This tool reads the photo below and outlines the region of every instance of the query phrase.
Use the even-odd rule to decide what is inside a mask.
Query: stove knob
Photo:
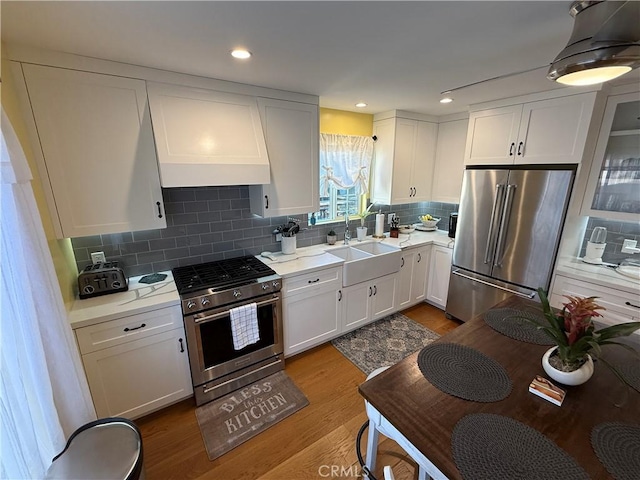
[[[234,290],[233,294],[234,298],[237,298],[241,296],[241,292],[237,290]]]
[[[197,304],[193,301],[189,301],[187,304],[187,308],[190,309],[194,308],[196,305]]]
[[[207,298],[203,298],[201,301],[201,305],[204,306],[206,306],[210,304],[211,303],[209,299]]]
[[[263,284],[262,285],[262,290],[267,290],[269,288],[269,284],[265,283]]]
[[[278,288],[280,285],[281,284],[277,281],[273,281],[272,284],[274,288]]]

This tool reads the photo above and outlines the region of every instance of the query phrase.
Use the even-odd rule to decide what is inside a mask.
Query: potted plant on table
[[[605,310],[595,302],[596,297],[589,297],[585,298],[566,296],[569,301],[563,304],[562,310],[557,313],[550,307],[546,292],[539,288],[538,293],[542,304],[545,321],[527,320],[533,323],[550,337],[556,345],[548,350],[544,355],[542,362],[545,372],[553,379],[566,385],[579,385],[587,381],[593,373],[593,361],[592,357],[599,358],[601,362],[609,367],[621,380],[625,381],[616,368],[601,358],[601,347],[605,345],[617,345],[627,349],[638,356],[638,352],[628,345],[612,340],[618,337],[628,336],[640,328],[640,322],[630,322],[611,326],[596,330],[592,318],[603,316],[596,310]]]

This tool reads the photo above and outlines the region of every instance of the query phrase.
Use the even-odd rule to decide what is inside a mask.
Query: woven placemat
[[[467,400],[482,402],[492,402],[502,400],[508,396],[512,388],[512,383],[505,370],[498,362],[470,347],[453,343],[436,343],[423,348],[418,355],[418,366],[427,380],[437,388],[445,393]]]
[[[635,425],[616,422],[607,422],[595,426],[591,433],[591,444],[599,460],[616,480],[637,480],[640,476],[640,425]]]
[[[545,436],[529,426],[510,418],[493,414],[473,414],[463,417],[454,427],[452,438],[452,448],[455,464],[464,479],[480,480],[553,479],[589,479],[587,473],[578,465],[574,459]]]
[[[484,320],[489,326],[498,332],[506,336],[523,342],[541,345],[554,345],[554,343],[543,331],[539,330],[536,326],[524,319],[525,318],[532,320],[540,320],[544,321],[544,315],[508,308],[488,310],[484,315]]]
[[[614,363],[613,366],[618,369],[620,373],[630,386],[640,393],[640,360],[632,358],[625,361],[618,363]]]

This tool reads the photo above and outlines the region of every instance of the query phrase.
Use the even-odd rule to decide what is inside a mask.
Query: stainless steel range
[[[205,403],[263,378],[284,368],[282,321],[281,278],[272,269],[251,255],[225,260],[175,268],[172,271],[181,299],[193,385],[197,406]],[[259,340],[238,350],[234,348],[232,332],[231,309],[254,303],[256,306]]]

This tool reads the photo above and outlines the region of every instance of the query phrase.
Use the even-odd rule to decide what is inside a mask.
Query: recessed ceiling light
[[[363,108],[367,106],[367,104],[363,102],[360,102],[355,104],[355,106],[358,108]]]
[[[231,55],[235,58],[240,59],[247,59],[251,57],[253,55],[248,50],[242,49],[235,49],[231,51]]]
[[[445,97],[440,100],[440,104],[441,103],[445,104],[453,102],[453,99],[449,97]]]

